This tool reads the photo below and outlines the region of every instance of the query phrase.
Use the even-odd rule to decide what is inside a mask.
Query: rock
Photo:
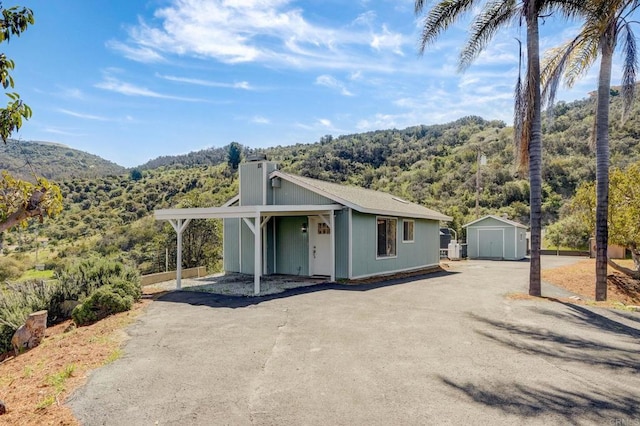
[[[16,354],[18,354],[26,349],[31,349],[39,345],[43,339],[46,328],[47,318],[47,311],[43,310],[30,314],[25,324],[19,327],[12,337],[11,342]]]
[[[0,400],[0,415],[2,415],[6,413],[6,406],[4,402],[5,401]]]

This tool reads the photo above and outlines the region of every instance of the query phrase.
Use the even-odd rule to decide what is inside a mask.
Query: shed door
[[[503,243],[503,237],[504,231],[500,229],[492,230],[487,230],[479,229],[478,239],[479,249],[478,257],[485,258],[504,258]]]
[[[331,232],[333,231],[320,217],[309,217],[309,234],[310,238],[309,251],[310,263],[309,265],[310,275],[316,275],[331,276]]]

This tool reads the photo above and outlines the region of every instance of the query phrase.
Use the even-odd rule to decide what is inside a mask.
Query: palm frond
[[[542,98],[544,103],[548,106],[547,110],[551,116],[552,109],[559,84],[563,77],[566,66],[572,54],[572,50],[575,40],[571,40],[562,46],[548,50],[545,54],[541,66],[541,72]]]
[[[439,35],[458,19],[460,15],[471,9],[476,0],[442,0],[432,8],[427,14],[423,22],[423,28],[421,34],[419,51],[422,55],[426,47],[435,41]],[[416,10],[422,10],[424,3],[420,0],[416,0]]]
[[[623,66],[622,88],[623,108],[622,119],[623,123],[631,110],[635,94],[635,90],[636,74],[638,67],[637,46],[635,36],[628,23],[623,27],[625,36],[623,40],[623,55],[624,59]]]
[[[527,109],[527,102],[522,82],[522,44],[520,40],[516,39],[519,44],[519,52],[518,75],[514,92],[514,155],[516,162],[516,167],[519,172],[525,173],[525,167],[528,163],[528,141],[528,137],[525,137],[525,117]]]
[[[471,24],[469,39],[460,55],[459,68],[461,71],[467,68],[477,57],[491,40],[498,30],[502,27],[515,16],[521,12],[516,6],[515,0],[495,0],[486,4],[479,14],[476,16]]]

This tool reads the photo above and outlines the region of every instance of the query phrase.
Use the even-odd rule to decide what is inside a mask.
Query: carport
[[[467,229],[467,241],[468,257],[472,259],[491,259],[518,260],[523,259],[526,255],[526,234],[527,226],[505,218],[492,215],[487,215],[462,226]]]
[[[155,220],[167,220],[177,233],[176,288],[181,290],[182,254],[182,234],[192,219],[231,218],[241,218],[254,235],[254,294],[258,295],[260,291],[260,279],[262,274],[263,254],[263,234],[264,228],[271,218],[277,216],[318,216],[327,221],[330,229],[334,229],[334,211],[343,208],[338,204],[324,205],[268,205],[246,206],[230,206],[233,202],[237,201],[237,196],[222,207],[194,208],[160,209],[155,211]],[[331,232],[331,258],[333,262],[335,250],[335,232]],[[331,281],[335,280],[335,265],[331,264]]]

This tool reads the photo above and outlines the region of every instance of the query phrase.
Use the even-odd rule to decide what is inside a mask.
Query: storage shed
[[[492,259],[519,260],[525,258],[527,245],[526,234],[527,227],[526,226],[511,220],[493,215],[487,215],[462,226],[467,229],[467,243],[468,257],[472,259]]]

